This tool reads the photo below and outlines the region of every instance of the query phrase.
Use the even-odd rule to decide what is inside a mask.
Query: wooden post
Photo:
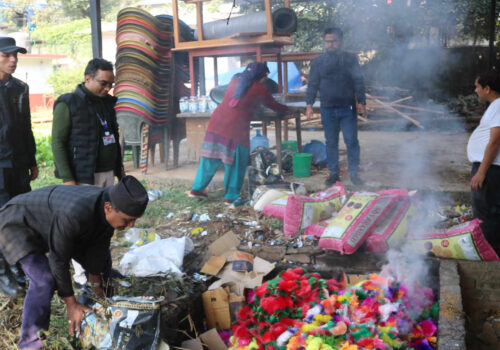
[[[194,67],[194,58],[192,52],[193,51],[189,51],[189,71],[191,87],[190,92],[191,90],[191,96],[196,96],[196,85]]]
[[[284,68],[283,72],[284,84],[284,91],[283,91],[285,98],[285,100],[288,94],[288,62],[286,61],[283,62]]]
[[[174,46],[177,47],[180,41],[179,19],[178,8],[178,1],[176,0],[172,0],[173,20],[174,41]]]
[[[267,35],[269,39],[272,39],[273,35],[273,30],[272,13],[271,0],[264,0],[265,6],[266,17],[267,25]]]
[[[214,61],[214,85],[217,86],[218,86],[218,74],[217,57],[215,56],[213,57]]]
[[[198,41],[200,41],[204,40],[203,29],[203,3],[201,2],[196,2],[197,25],[198,33]]]
[[[277,53],[277,65],[278,83],[278,91],[279,93],[283,93],[283,83],[282,68],[282,64],[281,53]]]

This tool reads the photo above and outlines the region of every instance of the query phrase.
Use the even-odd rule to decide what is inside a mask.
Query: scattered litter
[[[302,248],[303,246],[303,242],[300,236],[299,238],[298,236],[297,240],[297,244],[298,248]]]
[[[132,286],[133,285],[129,282],[128,281],[120,280],[119,283],[122,286],[128,288]]]
[[[219,214],[215,217],[220,218],[224,218],[227,216],[223,214]]]
[[[199,221],[201,222],[205,222],[210,221],[210,219],[209,215],[205,213],[206,214],[201,214],[203,215],[199,216]]]
[[[206,282],[208,280],[208,276],[204,274],[196,273],[196,271],[193,275],[193,278],[197,281],[202,282]]]
[[[166,219],[170,219],[174,217],[175,214],[172,212],[171,212],[166,216],[165,217]]]
[[[254,227],[258,226],[258,222],[256,221],[251,221],[249,222],[244,222],[244,225]]]
[[[192,235],[197,235],[203,232],[204,230],[204,228],[202,227],[196,227],[192,229],[191,232]]]
[[[135,228],[130,228],[125,234],[125,240],[130,243],[132,243],[132,248],[136,248],[144,245],[161,239],[161,237],[154,232],[149,232],[146,230]]]
[[[202,236],[206,236],[208,233],[206,230],[202,232],[201,235]]]
[[[180,275],[182,274],[180,268],[182,267],[184,254],[186,247],[191,251],[195,247],[190,239],[185,237],[179,238],[170,237],[166,239],[162,239],[129,251],[124,255],[119,264],[118,271],[123,275],[128,276],[133,275],[140,277],[163,275],[169,272]]]
[[[154,189],[147,192],[148,196],[150,202],[152,202],[158,199],[162,196],[162,191],[155,189]]]
[[[196,221],[198,219],[199,215],[195,213],[195,214],[192,215],[191,220],[192,221]]]

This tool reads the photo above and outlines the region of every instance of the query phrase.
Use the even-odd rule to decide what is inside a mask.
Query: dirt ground
[[[467,159],[466,150],[469,133],[461,131],[446,132],[435,131],[394,132],[388,131],[359,131],[359,139],[361,150],[361,175],[366,184],[366,188],[375,189],[379,188],[398,187],[411,189],[453,192],[468,192],[470,164]],[[156,166],[149,168],[145,179],[155,182],[167,180],[180,181],[186,183],[192,183],[196,173],[198,163],[188,157],[187,144],[183,139],[181,146],[179,168],[166,171],[156,158]],[[325,170],[315,170],[309,178],[294,179],[305,183],[309,190],[314,192],[324,187],[324,180],[329,172]],[[340,151],[341,178],[349,185],[347,170],[347,158],[345,146],[341,137],[339,144]],[[324,142],[324,136],[322,131],[303,131],[303,145],[314,139]],[[126,172],[132,175],[142,177],[140,169],[133,169],[132,161],[126,163]],[[223,173],[222,167],[214,179],[217,186],[222,185]],[[271,146],[275,144],[274,131],[270,130],[268,134]],[[290,140],[295,139],[295,132],[290,132]]]

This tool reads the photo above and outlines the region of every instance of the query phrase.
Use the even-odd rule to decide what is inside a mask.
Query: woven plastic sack
[[[325,249],[335,250],[347,254],[351,254],[355,252],[368,236],[372,230],[391,207],[401,196],[401,193],[397,192],[382,191],[378,193],[366,192],[358,192],[353,194],[334,219],[332,219],[324,231],[318,243],[319,246]]]
[[[500,259],[486,239],[481,229],[479,218],[447,229],[436,229],[435,231],[422,234],[408,234],[408,243],[418,252],[422,254],[431,253],[439,257],[460,259],[482,261],[496,261]]]
[[[93,347],[101,350],[112,350],[116,349],[131,350],[156,350],[160,339],[160,306],[164,298],[155,299],[152,297],[139,297],[129,298],[116,296],[111,299],[99,299],[86,295],[87,301],[85,304],[94,311],[86,315],[82,321],[79,339],[83,348],[88,348]]]
[[[269,189],[269,190],[262,194],[258,200],[257,200],[253,206],[254,210],[257,211],[263,211],[264,207],[272,202],[277,199],[284,197],[288,197],[288,195],[292,193],[290,191],[274,189]]]
[[[279,220],[283,221],[285,217],[285,213],[288,200],[290,194],[284,193],[283,192],[282,196],[274,200],[270,203],[265,206],[262,211],[262,214],[266,216],[270,216]]]
[[[318,192],[310,196],[306,196],[293,194],[289,196],[285,210],[284,227],[285,235],[294,236],[302,232],[310,225],[323,220],[330,218],[332,214],[340,209],[346,197],[346,191],[341,183],[337,182],[335,185],[323,191]]]
[[[384,252],[392,248],[400,247],[404,243],[407,232],[408,217],[411,210],[411,201],[410,197],[406,196],[398,200],[381,219],[373,229],[365,241],[367,251],[378,252]]]
[[[331,218],[324,220],[314,224],[310,225],[305,229],[304,234],[305,235],[312,235],[317,237],[321,237],[325,230],[333,219],[335,217],[331,217]],[[333,212],[332,216],[336,216],[338,214]]]

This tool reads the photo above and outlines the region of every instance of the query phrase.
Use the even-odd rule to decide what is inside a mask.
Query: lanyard
[[[98,112],[96,112],[98,118],[100,122],[104,129],[105,135],[106,136],[110,135],[109,129],[107,121],[103,118],[102,118]]]

